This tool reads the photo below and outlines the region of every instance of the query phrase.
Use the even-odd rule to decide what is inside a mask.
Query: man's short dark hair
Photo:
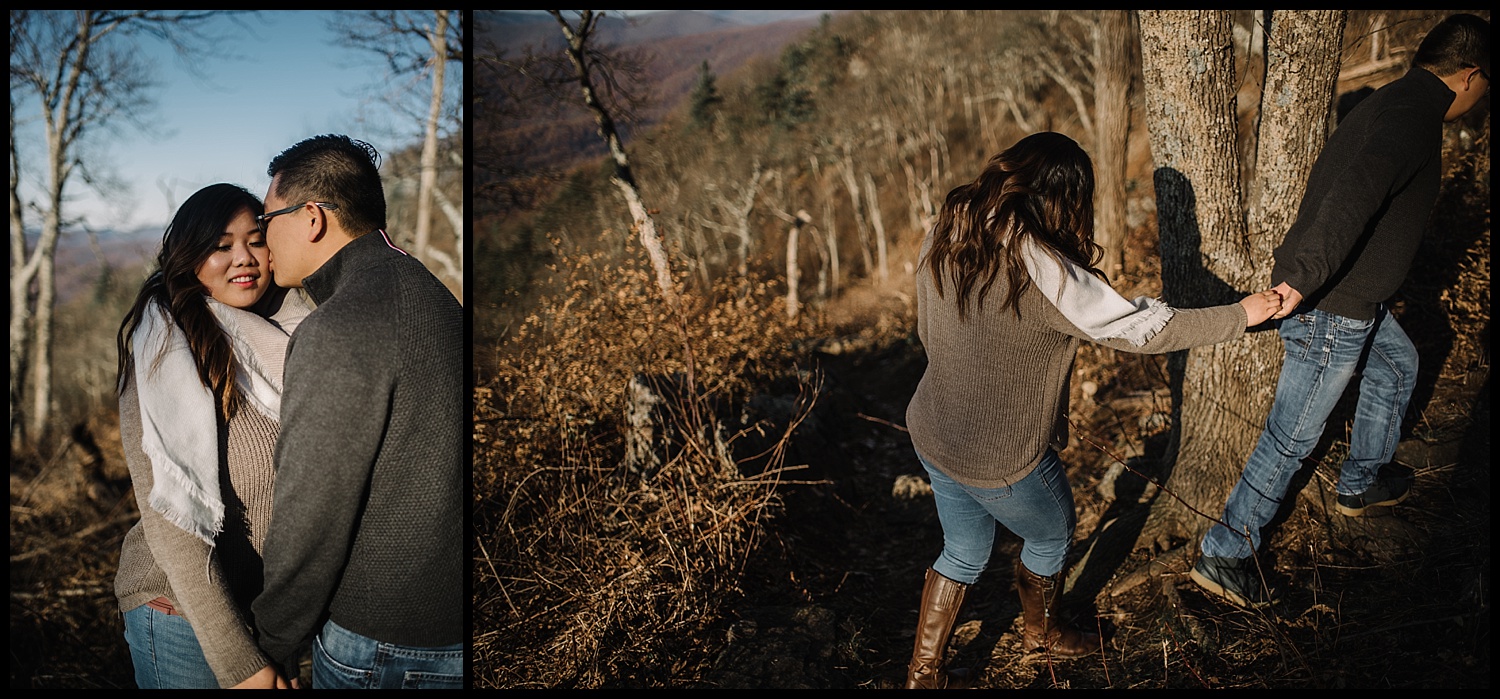
[[[1467,68],[1479,67],[1487,77],[1490,73],[1490,23],[1477,15],[1460,13],[1449,16],[1431,29],[1421,42],[1413,59],[1413,64],[1426,69],[1442,78]]]
[[[336,204],[339,208],[333,212],[348,233],[356,237],[386,227],[386,205],[379,170],[380,154],[369,144],[344,135],[328,134],[308,138],[288,148],[271,160],[267,172],[276,182],[275,194],[289,203],[320,201]]]

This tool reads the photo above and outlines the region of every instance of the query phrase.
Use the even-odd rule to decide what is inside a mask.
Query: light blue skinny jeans
[[[328,620],[314,641],[312,686],[316,689],[464,689],[464,662],[465,650],[463,644],[439,647],[420,647],[404,646],[378,641],[346,629]]]
[[[1020,558],[1029,571],[1045,577],[1059,573],[1065,565],[1076,523],[1074,503],[1064,467],[1055,451],[1049,449],[1035,469],[1020,481],[1008,487],[978,488],[959,483],[933,466],[918,453],[918,459],[928,473],[944,538],[944,548],[931,568],[945,577],[964,584],[975,584],[986,568],[993,550],[997,522],[1024,540]]]
[[[191,624],[183,616],[171,615],[144,604],[123,613],[126,639],[134,668],[136,682],[139,689],[220,689],[219,684],[202,651]]]
[[[1229,497],[1222,518],[1231,528],[1215,523],[1200,545],[1203,555],[1247,559],[1261,546],[1261,529],[1274,518],[1283,501],[1290,482],[1320,440],[1329,417],[1350,382],[1358,375],[1358,397],[1347,457],[1342,465],[1336,491],[1344,496],[1362,493],[1375,483],[1381,467],[1393,458],[1405,410],[1415,385],[1419,358],[1413,343],[1384,306],[1373,320],[1358,320],[1315,310],[1281,319],[1279,329],[1286,350],[1273,404],[1261,435]]]

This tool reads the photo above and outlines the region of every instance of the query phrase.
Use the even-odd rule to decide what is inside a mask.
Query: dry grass
[[[607,265],[599,256],[583,256],[558,273],[565,281],[561,298],[546,301],[497,352],[495,374],[476,388],[473,522],[477,557],[474,575],[474,687],[528,687],[672,686],[701,672],[703,635],[737,594],[744,566],[780,509],[778,486],[790,478],[782,459],[786,438],[816,401],[817,376],[796,372],[787,349],[798,327],[785,321],[769,286],[751,282],[690,296],[684,318],[672,317],[652,294],[654,287],[641,267]]]

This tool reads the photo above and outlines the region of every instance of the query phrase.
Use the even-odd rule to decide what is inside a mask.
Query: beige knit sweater
[[[959,321],[953,282],[944,284],[945,297],[938,297],[929,268],[923,266],[917,274],[918,333],[929,362],[909,405],[905,419],[915,450],[937,468],[959,482],[985,489],[1014,484],[1032,472],[1048,448],[1064,449],[1068,438],[1068,395],[1074,357],[1081,340],[1095,341],[1075,326],[1032,284],[1019,298],[1020,318],[1010,309],[1000,310],[1008,284],[1002,270],[978,313],[971,302],[966,320]],[[1137,353],[1164,353],[1237,339],[1245,332],[1248,317],[1239,303],[1199,309],[1176,309],[1170,321],[1141,347],[1119,339],[1096,341],[1105,346]]]
[[[250,604],[263,587],[262,547],[271,516],[274,480],[273,456],[280,425],[247,404],[220,430],[220,482],[225,509],[224,526],[212,550],[202,540],[169,522],[149,506],[148,499],[153,484],[152,467],[141,446],[142,431],[137,386],[131,380],[120,397],[121,436],[141,518],[124,539],[114,588],[122,613],[158,597],[166,597],[191,624],[208,663],[223,688],[235,686],[266,666],[270,660],[259,650],[249,615]],[[287,339],[285,334],[266,325],[250,337],[268,371],[281,372]],[[288,309],[286,324],[294,325],[307,310]]]

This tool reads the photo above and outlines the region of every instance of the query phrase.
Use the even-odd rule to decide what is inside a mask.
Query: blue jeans
[[[219,689],[220,685],[207,662],[190,624],[184,617],[167,614],[144,604],[123,613],[126,639],[134,666],[136,683],[140,689]]]
[[[345,629],[329,620],[313,643],[313,689],[462,689],[464,685],[464,644],[429,648],[404,646],[378,641]]]
[[[1414,386],[1418,367],[1416,347],[1384,306],[1373,320],[1356,320],[1316,310],[1291,316],[1280,321],[1279,331],[1286,350],[1273,404],[1259,439],[1227,501],[1222,520],[1231,528],[1215,523],[1200,545],[1203,555],[1246,559],[1259,548],[1262,528],[1274,518],[1283,501],[1290,481],[1320,440],[1329,417],[1350,382],[1360,372],[1358,398],[1347,457],[1342,466],[1336,492],[1347,496],[1362,493],[1375,483],[1381,467],[1392,459],[1399,439],[1401,423]]]
[[[978,488],[961,484],[934,467],[918,453],[918,458],[928,473],[944,538],[944,548],[932,568],[945,577],[961,583],[974,584],[986,568],[992,552],[997,522],[1024,540],[1020,558],[1028,570],[1041,576],[1050,576],[1061,571],[1065,565],[1076,523],[1074,504],[1063,465],[1055,452],[1050,448],[1034,471],[1010,487]]]

